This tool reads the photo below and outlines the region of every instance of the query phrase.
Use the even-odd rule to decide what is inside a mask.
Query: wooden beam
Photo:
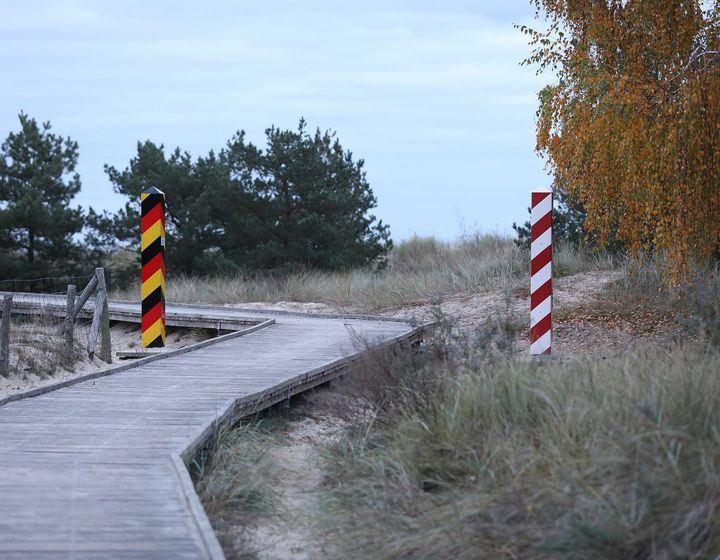
[[[109,314],[107,296],[107,292],[103,268],[96,268],[95,277],[97,281],[97,293],[92,323],[89,335],[87,349],[89,357],[92,358],[95,354],[97,347],[98,338],[101,338],[99,358],[108,363],[112,363],[112,355],[109,322]]]
[[[65,353],[68,360],[73,360],[74,356],[74,311],[77,289],[76,285],[68,285],[66,308],[66,313],[63,325],[63,329],[65,337]]]
[[[98,285],[98,279],[95,274],[91,279],[88,284],[77,299],[74,306],[73,315],[73,321],[77,316],[77,315],[82,308],[96,289]]]
[[[112,363],[112,354],[111,339],[109,319],[109,310],[106,284],[103,267],[96,269],[96,276],[98,279],[98,290],[104,292],[101,322],[101,330],[100,353],[99,357],[108,364]]]
[[[2,312],[2,317],[0,321],[0,375],[6,377],[9,375],[9,355],[10,353],[9,344],[10,322],[11,316],[12,303],[13,295],[5,295],[3,299]]]

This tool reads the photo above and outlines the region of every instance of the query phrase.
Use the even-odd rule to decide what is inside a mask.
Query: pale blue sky
[[[172,149],[178,145],[195,156],[222,147],[237,129],[245,129],[251,141],[264,145],[264,131],[270,124],[293,129],[303,115],[311,128],[335,129],[343,146],[365,160],[368,178],[380,204],[375,213],[390,225],[396,241],[416,233],[452,239],[465,230],[510,232],[511,222],[525,220],[531,189],[549,183],[542,161],[534,154],[534,123],[538,91],[547,79],[518,64],[531,51],[526,39],[512,24],[534,22],[530,0],[367,0],[359,3],[319,0],[120,2],[4,0],[0,24],[0,138],[18,128],[17,113],[22,110],[41,121],[50,120],[56,133],[70,136],[80,144],[81,205],[113,210],[121,205],[102,169],[104,162],[123,168],[135,153],[137,141],[148,139]]]

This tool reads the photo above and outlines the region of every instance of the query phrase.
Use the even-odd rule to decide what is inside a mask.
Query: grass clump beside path
[[[478,362],[466,351],[454,356],[447,348],[416,365],[402,364],[403,372],[386,391],[375,391],[373,420],[360,425],[326,458],[327,478],[324,487],[324,523],[338,540],[345,558],[619,558],[648,559],[715,558],[720,551],[720,352],[714,347],[676,346],[670,349],[654,348],[608,359],[574,359],[570,361],[531,361],[498,357]]]
[[[204,460],[193,463],[191,469],[197,492],[209,513],[219,517],[247,517],[272,513],[276,499],[274,483],[278,470],[268,452],[272,446],[285,444],[277,429],[283,423],[280,417],[273,415],[267,415],[261,419],[248,419],[242,422],[231,430],[216,435],[214,445]]]

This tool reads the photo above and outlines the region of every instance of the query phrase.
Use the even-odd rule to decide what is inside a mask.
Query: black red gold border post
[[[166,291],[166,276],[164,259],[165,241],[165,194],[156,188],[152,187],[141,193],[141,305],[142,309],[141,328],[142,348],[164,347],[166,338],[165,295]]]

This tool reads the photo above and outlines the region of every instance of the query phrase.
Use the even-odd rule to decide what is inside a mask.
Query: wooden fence
[[[107,291],[104,272],[104,268],[97,268],[90,280],[79,295],[77,295],[77,286],[72,284],[67,286],[67,303],[65,316],[56,334],[62,339],[57,342],[62,346],[62,351],[68,359],[72,361],[76,358],[75,343],[75,323],[79,312],[94,294],[94,308],[92,322],[88,336],[86,349],[90,359],[95,356],[108,363],[112,363],[112,356]],[[10,372],[10,333],[13,295],[4,295],[2,303],[2,317],[0,321],[0,375],[7,377]]]

